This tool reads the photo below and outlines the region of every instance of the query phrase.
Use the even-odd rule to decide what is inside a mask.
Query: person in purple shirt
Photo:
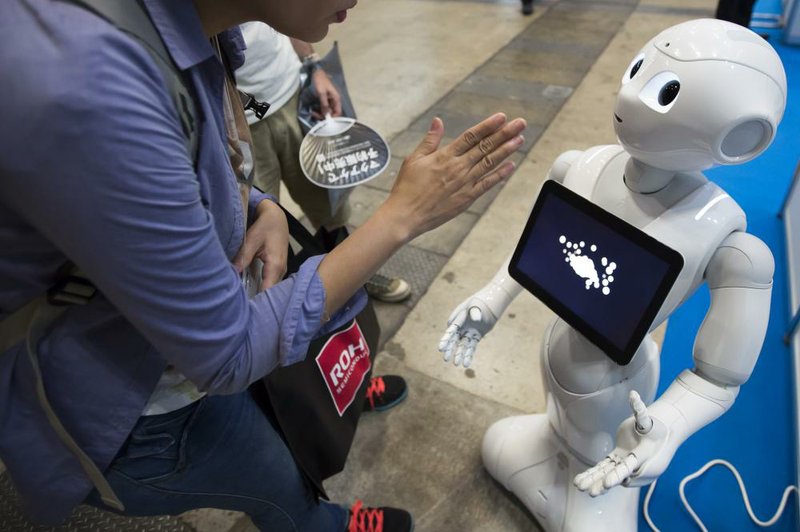
[[[208,39],[246,21],[261,20],[285,34],[313,43],[324,37],[330,23],[343,21],[356,0],[142,0],[173,61],[191,83],[200,122],[197,161],[193,164],[164,76],[142,44],[87,10],[61,0],[4,0],[0,5],[0,69],[4,82],[0,119],[0,321],[52,287],[64,262],[73,261],[100,292],[86,304],[67,308],[38,341],[38,360],[52,407],[79,446],[102,472],[129,515],[175,514],[201,506],[245,511],[261,530],[409,530],[412,518],[404,511],[344,507],[316,499],[304,481],[283,440],[246,391],[248,386],[274,369],[303,360],[310,341],[352,319],[364,305],[363,283],[403,244],[452,218],[514,170],[506,158],[521,145],[525,121],[497,114],[472,127],[447,146],[439,146],[445,130],[439,118],[404,164],[391,194],[369,219],[331,253],[307,260],[297,273],[281,281],[284,266],[274,262],[286,252],[286,221],[278,206],[254,189],[245,214],[227,153],[222,101],[225,72]],[[58,524],[81,502],[104,505],[75,456],[61,443],[37,401],[34,373],[21,342],[0,353],[0,455],[28,513],[40,523]],[[256,257],[267,260],[262,292],[248,299],[239,271]],[[228,56],[234,69],[239,56]]]

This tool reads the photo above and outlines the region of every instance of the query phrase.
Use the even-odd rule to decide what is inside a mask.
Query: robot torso
[[[702,173],[679,173],[662,189],[648,195],[630,190],[625,184],[624,171],[630,156],[620,145],[594,146],[583,153],[569,168],[562,184],[677,251],[683,256],[684,266],[669,295],[653,323],[651,330],[655,328],[692,294],[703,281],[704,274],[712,256],[724,239],[734,232],[746,230],[746,217],[739,205],[717,185],[707,180]]]

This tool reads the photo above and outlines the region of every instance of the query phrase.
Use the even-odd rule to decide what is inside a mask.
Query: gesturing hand
[[[574,484],[580,491],[587,491],[592,496],[598,496],[621,484],[627,486],[640,486],[652,482],[665,470],[676,450],[675,442],[670,442],[670,431],[658,417],[650,415],[637,392],[631,391],[629,399],[634,415],[623,421],[617,432],[617,446],[608,456],[593,467],[575,477]]]
[[[464,132],[458,139],[443,148],[439,146],[444,133],[444,126],[440,119],[434,119],[428,132],[416,150],[405,159],[388,197],[360,227],[321,261],[318,271],[327,295],[326,311],[335,311],[395,252],[413,238],[444,223],[461,212],[483,193],[512,173],[514,164],[503,161],[523,143],[521,134],[526,122],[520,118],[507,123],[504,114],[496,114]]]
[[[448,326],[438,345],[439,351],[443,353],[444,362],[448,362],[452,359],[455,366],[463,365],[467,369],[471,364],[478,343],[483,336],[492,329],[497,319],[482,299],[473,295],[463,302],[452,312],[448,321]]]
[[[439,146],[444,133],[444,125],[439,118],[434,118],[429,131],[418,147],[405,160],[400,170],[391,193],[384,205],[396,211],[398,221],[406,226],[413,237],[438,226],[461,212],[482,194],[514,171],[514,163],[504,160],[520,147],[524,140],[521,133],[526,126],[525,120],[519,118],[507,123],[505,115],[499,112],[464,132],[456,140],[444,147]]]

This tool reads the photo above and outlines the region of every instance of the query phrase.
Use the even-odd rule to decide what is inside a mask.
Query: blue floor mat
[[[678,495],[678,482],[714,458],[722,458],[731,462],[742,475],[755,513],[762,521],[770,517],[778,506],[785,486],[797,483],[797,449],[795,439],[797,416],[794,404],[793,364],[791,350],[781,341],[789,320],[788,289],[783,222],[777,217],[800,157],[800,47],[789,47],[780,43],[780,30],[768,30],[770,42],[782,57],[789,84],[787,109],[773,145],[757,159],[745,165],[719,168],[706,172],[707,176],[727,191],[746,211],[748,218],[748,231],[762,239],[772,250],[776,264],[770,321],[764,346],[752,376],[742,388],[737,401],[728,413],[689,439],[678,451],[669,468],[660,479],[650,504],[650,516],[662,531],[697,530],[689,515],[683,508]],[[752,523],[746,514],[739,490],[732,474],[724,468],[716,467],[686,487],[687,498],[709,530],[743,531],[764,530]],[[704,287],[670,318],[661,358],[662,368],[658,394],[662,392],[683,369],[692,367],[692,349],[695,336],[708,308],[710,294]],[[769,530],[799,530],[796,495],[792,495],[781,519]],[[650,530],[640,513],[640,530]]]

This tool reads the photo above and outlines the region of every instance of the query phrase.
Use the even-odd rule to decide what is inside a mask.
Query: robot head
[[[778,55],[763,38],[741,26],[715,19],[702,19],[679,24],[662,32],[645,45],[624,73],[614,112],[614,127],[620,143],[635,159],[654,167],[671,171],[698,171],[720,164],[739,164],[753,159],[767,148],[772,141],[786,105],[786,76]]]

